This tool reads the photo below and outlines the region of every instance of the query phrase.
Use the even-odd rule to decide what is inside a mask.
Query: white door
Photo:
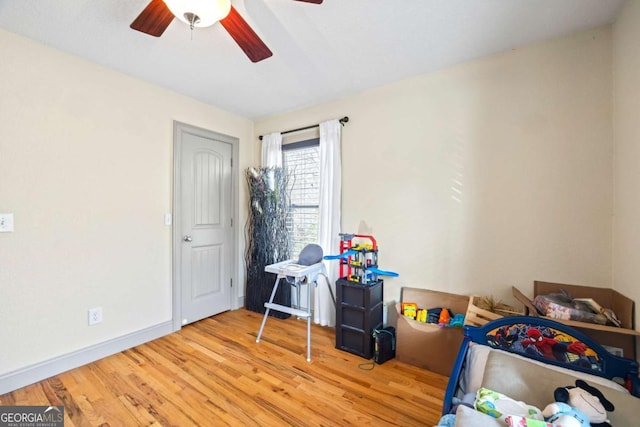
[[[178,280],[181,324],[187,324],[230,309],[233,262],[232,201],[232,144],[220,139],[226,139],[214,133],[180,124],[175,125],[181,128],[176,133],[179,150],[179,171],[174,171],[179,177],[179,198],[176,202],[180,211],[176,218],[180,233],[174,233],[175,243],[179,258],[179,275]]]

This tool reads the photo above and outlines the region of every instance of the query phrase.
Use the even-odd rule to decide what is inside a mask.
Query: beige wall
[[[613,34],[613,91],[614,155],[614,214],[613,281],[616,289],[636,301],[636,319],[638,319],[638,304],[640,304],[640,263],[638,259],[640,252],[640,115],[640,52],[638,48],[640,41],[640,1],[629,1],[625,5],[614,27]]]
[[[256,122],[255,135],[289,129],[347,115],[352,119],[343,129],[343,231],[373,234],[380,244],[380,268],[400,272],[400,278],[385,281],[385,300],[398,299],[401,286],[423,287],[460,293],[492,294],[509,301],[512,284],[531,294],[534,279],[610,287],[611,275],[612,225],[611,34],[607,27],[520,49],[374,89],[340,100]]]
[[[253,163],[251,150],[244,149],[247,144],[254,144],[251,121],[126,76],[4,31],[0,30],[0,165],[0,212],[13,212],[15,216],[15,233],[0,233],[0,370],[2,374],[171,320],[171,228],[163,224],[163,214],[172,211],[172,155],[173,119],[240,138],[239,172]],[[105,320],[98,326],[87,327],[87,308],[103,306]],[[246,219],[245,186],[240,182],[241,225]],[[241,264],[238,271],[240,282],[245,281]]]

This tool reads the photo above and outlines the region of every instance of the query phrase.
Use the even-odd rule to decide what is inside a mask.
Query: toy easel
[[[310,284],[314,283],[317,288],[317,278],[321,274],[328,278],[327,271],[322,261],[309,266],[296,264],[293,260],[289,260],[266,266],[265,271],[277,275],[269,301],[264,304],[266,309],[256,342],[259,343],[265,325],[269,314],[270,310],[274,310],[293,315],[298,317],[307,319],[307,361],[311,361],[311,295]],[[298,308],[291,307],[279,304],[273,303],[281,278],[293,278],[295,283],[291,284],[298,288]],[[300,287],[304,284],[308,285],[307,294],[307,305],[305,310],[299,309],[300,303],[299,293]],[[335,305],[335,300],[330,285],[329,289]]]

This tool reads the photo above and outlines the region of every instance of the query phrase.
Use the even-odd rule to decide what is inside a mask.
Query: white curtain
[[[320,212],[319,225],[319,244],[323,250],[324,254],[335,254],[339,253],[341,225],[341,123],[337,119],[324,122],[319,124],[320,135],[320,193],[319,208]],[[314,322],[324,326],[335,326],[335,307],[329,289],[322,276],[319,280],[314,301]],[[339,265],[337,261],[325,261],[329,277],[329,285],[335,296],[335,283],[338,277]]]
[[[269,167],[282,167],[282,135],[278,131],[264,136],[262,140],[262,167],[266,168]]]

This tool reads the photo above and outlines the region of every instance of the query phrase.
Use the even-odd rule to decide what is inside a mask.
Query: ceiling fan
[[[272,52],[231,4],[231,0],[152,0],[129,27],[133,29],[156,37],[160,37],[175,17],[191,26],[191,30],[195,27],[204,27],[212,25],[219,21],[253,63],[258,62],[272,56]],[[324,0],[295,0],[308,3],[321,4]]]

